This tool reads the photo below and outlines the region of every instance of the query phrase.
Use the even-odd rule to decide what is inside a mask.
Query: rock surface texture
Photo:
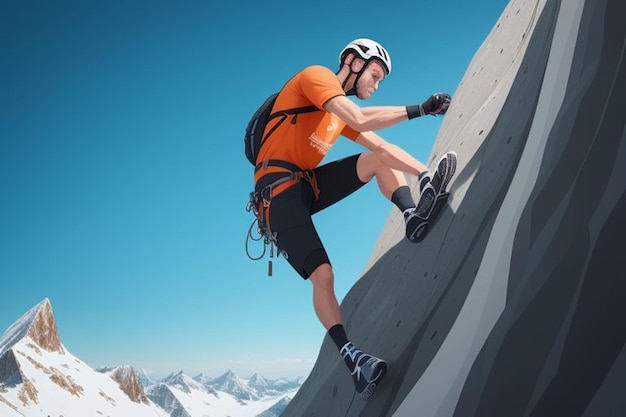
[[[388,375],[372,399],[365,403],[355,396],[352,382],[331,340],[325,340],[313,371],[282,416],[442,417],[447,416],[626,416],[626,274],[620,258],[626,254],[626,62],[626,6],[622,0],[512,0],[469,65],[445,117],[430,158],[430,165],[449,149],[459,153],[457,173],[450,186],[450,202],[425,240],[416,246],[404,240],[404,224],[396,209],[391,213],[365,271],[341,304],[349,336],[356,344],[391,363]]]

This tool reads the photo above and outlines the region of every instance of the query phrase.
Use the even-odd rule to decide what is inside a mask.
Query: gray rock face
[[[179,401],[169,387],[164,383],[157,383],[148,389],[147,395],[152,401],[168,413],[172,417],[191,417],[187,412],[184,407]]]
[[[460,156],[448,206],[424,241],[416,246],[403,239],[403,222],[396,210],[391,213],[364,274],[341,303],[348,335],[357,345],[388,360],[391,369],[374,397],[366,403],[354,397],[352,382],[331,340],[325,340],[312,373],[282,416],[424,416],[626,416],[626,276],[619,259],[626,253],[626,112],[626,69],[624,61],[626,42],[626,8],[622,0],[513,0],[476,54],[454,96],[431,155],[430,164],[449,149]]]

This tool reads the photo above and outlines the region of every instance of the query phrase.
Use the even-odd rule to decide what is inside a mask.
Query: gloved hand
[[[407,116],[410,121],[411,119],[429,114],[434,116],[438,114],[442,115],[446,113],[451,101],[451,96],[447,93],[435,93],[429,97],[426,101],[421,104],[417,105],[406,106]]]
[[[451,100],[450,94],[446,93],[436,93],[432,95],[424,102],[421,105],[425,114],[429,114],[434,115],[441,114],[441,115],[445,114],[450,104]]]

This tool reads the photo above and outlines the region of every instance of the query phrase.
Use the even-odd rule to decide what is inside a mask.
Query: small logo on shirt
[[[310,142],[310,146],[316,149],[318,153],[322,155],[326,155],[330,149],[336,137],[336,131],[338,127],[338,122],[334,118],[334,114],[330,121],[330,124],[326,128],[325,138],[323,139],[316,133],[318,132],[313,132],[309,137]]]
[[[337,121],[333,119],[332,121],[331,119],[331,124],[327,127],[327,131],[330,132],[334,132],[337,128],[338,124]]]
[[[310,142],[310,146],[316,149],[319,154],[326,155],[330,149],[332,145],[326,142],[318,136],[316,132],[313,132],[309,137]]]

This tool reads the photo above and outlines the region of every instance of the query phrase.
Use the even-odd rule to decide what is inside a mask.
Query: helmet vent
[[[388,60],[389,59],[386,51],[384,48],[377,46],[378,51],[379,55],[383,56],[386,59],[384,60]]]
[[[356,46],[365,54],[367,54],[370,49],[370,48],[364,45],[360,44]]]

